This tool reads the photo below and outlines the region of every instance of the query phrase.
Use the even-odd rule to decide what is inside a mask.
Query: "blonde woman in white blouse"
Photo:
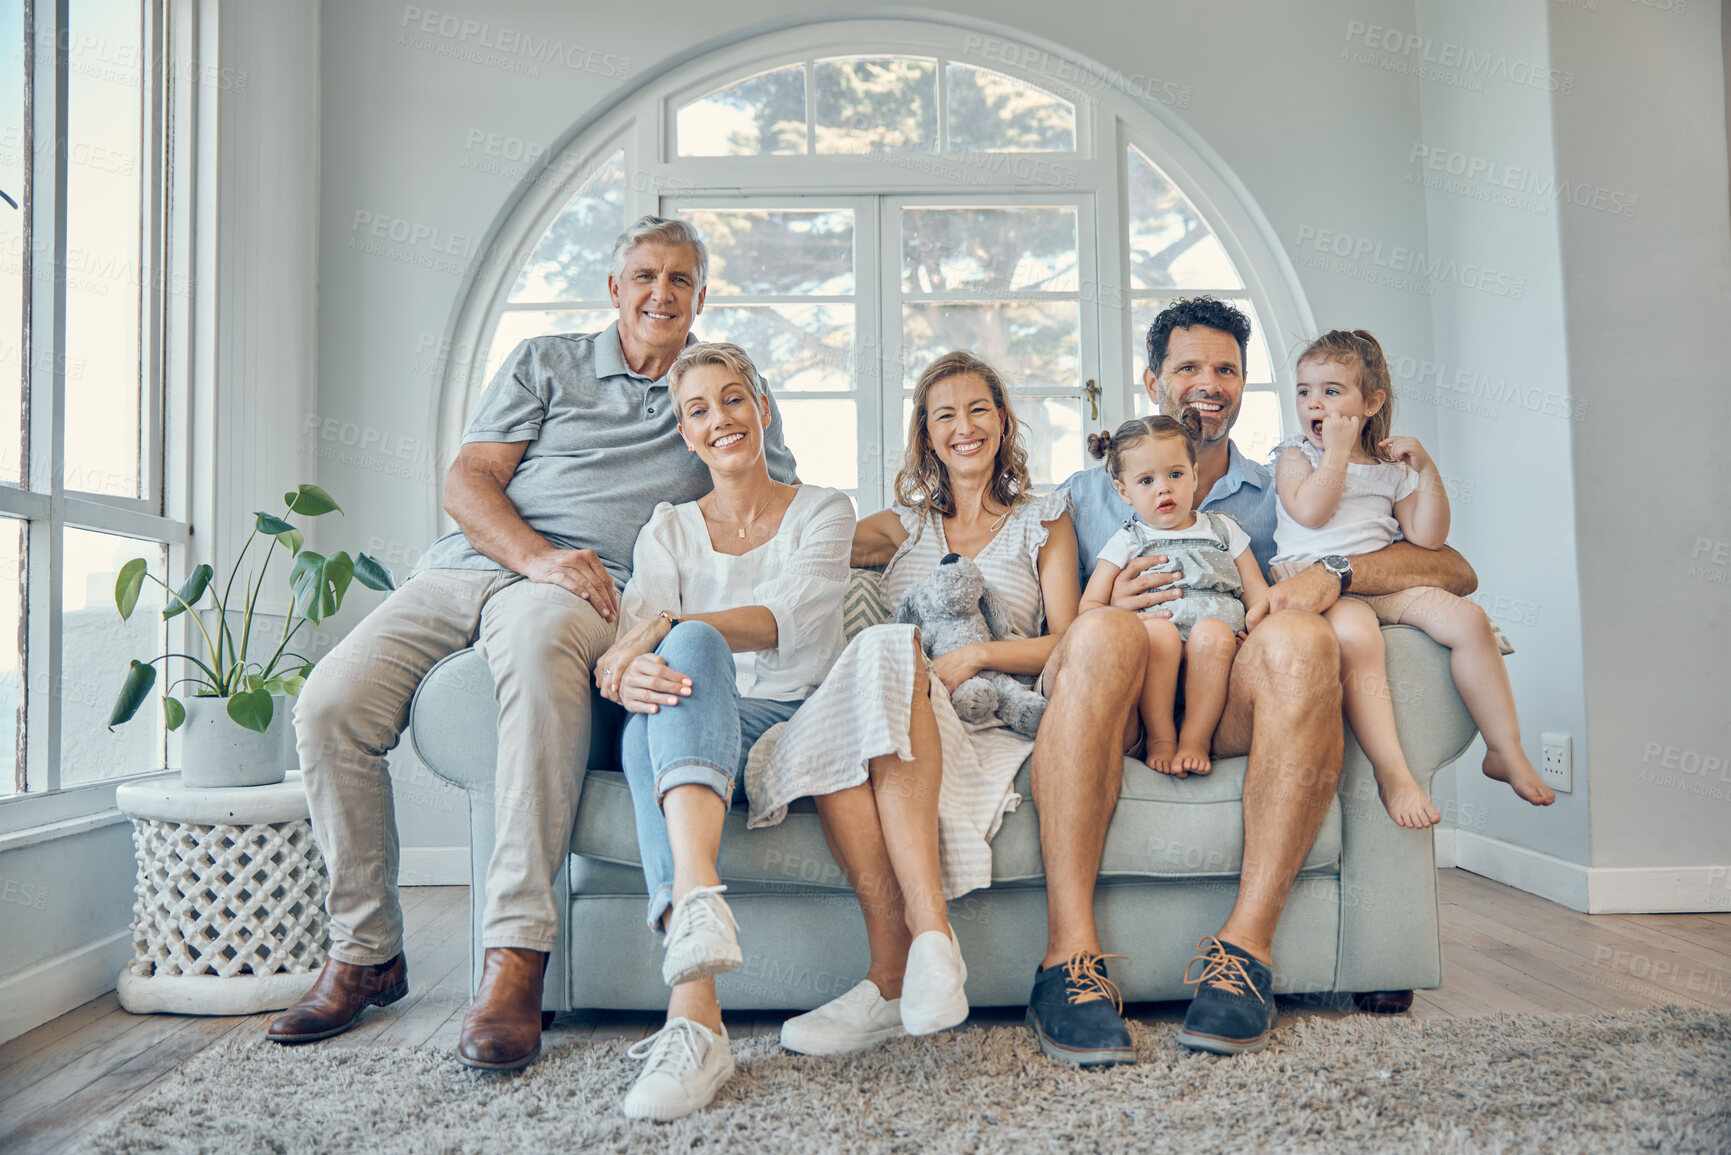
[[[762,446],[771,408],[751,359],[732,344],[699,344],[686,349],[669,371],[682,438],[710,469],[715,488],[698,502],[658,506],[636,542],[632,577],[622,594],[620,638],[595,666],[599,691],[632,713],[624,732],[622,760],[633,795],[641,856],[649,892],[649,925],[666,931],[663,977],[672,989],[667,1025],[630,1052],[648,1062],[622,1105],[629,1117],[667,1121],[705,1107],[735,1070],[712,978],[742,965],[736,924],[723,897],[715,865],[728,807],[739,791],[747,752],[765,729],[791,717],[822,680],[843,646],[841,610],[855,520],[850,500],[835,489],[781,484],[770,478]]]

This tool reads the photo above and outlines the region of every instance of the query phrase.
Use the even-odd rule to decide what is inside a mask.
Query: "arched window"
[[[711,247],[710,285],[697,336],[737,342],[753,355],[776,391],[804,480],[846,489],[868,512],[888,502],[918,373],[945,350],[970,347],[1003,372],[1027,430],[1034,480],[1051,486],[1086,464],[1084,433],[1150,409],[1140,382],[1148,322],[1171,298],[1203,292],[1237,301],[1255,321],[1237,443],[1259,461],[1279,438],[1286,411],[1271,355],[1311,329],[1297,282],[1253,205],[1142,82],[1045,50],[937,24],[856,20],[813,25],[747,41],[647,81],[634,97],[577,130],[526,185],[503,219],[459,318],[447,380],[440,438],[453,448],[472,404],[518,340],[543,333],[600,329],[614,319],[605,288],[610,244],[627,222],[648,211],[688,218]]]

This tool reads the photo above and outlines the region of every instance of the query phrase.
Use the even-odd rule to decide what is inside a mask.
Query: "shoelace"
[[[1199,987],[1203,984],[1233,995],[1255,994],[1254,982],[1243,959],[1229,954],[1221,941],[1213,936],[1205,936],[1197,942],[1198,953],[1187,965],[1184,978],[1185,984]],[[1205,964],[1201,975],[1194,979],[1189,976],[1197,961]],[[1212,947],[1205,949],[1205,943],[1213,943]]]
[[[683,1018],[677,1018],[667,1023],[658,1033],[629,1047],[627,1053],[631,1059],[649,1061],[643,1076],[664,1072],[680,1080],[686,1072],[702,1068],[700,1045],[702,1028],[693,1022]]]
[[[700,930],[712,931],[729,924],[737,935],[737,925],[725,903],[718,896],[727,889],[724,884],[712,887],[696,887],[683,896],[678,905],[679,910],[678,925],[674,938],[682,941]],[[670,939],[669,948],[674,944]]]
[[[1125,958],[1126,956],[1099,954],[1079,951],[1064,962],[1068,1001],[1071,1005],[1107,999],[1118,1013],[1122,1014],[1122,1001],[1120,991],[1103,970],[1105,960],[1111,958]]]

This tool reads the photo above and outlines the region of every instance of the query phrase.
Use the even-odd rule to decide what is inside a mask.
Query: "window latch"
[[[1085,384],[1084,391],[1089,401],[1092,421],[1098,422],[1100,418],[1099,411],[1099,401],[1102,391],[1094,379],[1088,379]]]

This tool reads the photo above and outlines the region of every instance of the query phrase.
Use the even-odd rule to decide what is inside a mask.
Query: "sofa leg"
[[[1374,1014],[1399,1014],[1409,1010],[1413,1001],[1413,990],[1407,989],[1364,992],[1358,992],[1353,995],[1354,1003],[1363,1011]]]

